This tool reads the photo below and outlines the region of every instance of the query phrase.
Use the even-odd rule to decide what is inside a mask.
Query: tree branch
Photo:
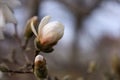
[[[10,73],[20,73],[21,74],[26,73],[30,73],[30,74],[34,72],[30,71],[17,71],[9,70],[5,70],[7,71],[3,71],[1,72]]]

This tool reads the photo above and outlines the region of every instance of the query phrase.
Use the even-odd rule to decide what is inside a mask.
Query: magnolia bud
[[[35,58],[34,65],[34,74],[38,80],[47,78],[47,71],[46,62],[45,58],[41,55],[37,55]]]
[[[40,42],[39,43],[41,47],[39,49],[44,52],[48,52],[53,51],[53,48],[52,48],[62,37],[64,33],[64,28],[63,24],[57,21],[55,21],[48,23],[48,22],[50,18],[50,16],[45,16],[41,21],[38,27],[38,31],[35,30],[33,23],[31,23],[31,28],[34,34],[35,34],[38,41],[36,42]]]
[[[33,33],[31,29],[31,23],[33,22],[34,27],[37,27],[38,23],[38,18],[39,17],[35,16],[33,17],[27,21],[25,32],[24,34],[25,38],[29,39],[30,38],[33,36]]]

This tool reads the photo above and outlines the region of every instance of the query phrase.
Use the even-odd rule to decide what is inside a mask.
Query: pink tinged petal
[[[41,44],[43,45],[47,45],[52,44],[57,42],[58,40],[57,36],[55,36],[54,32],[50,32],[52,33],[48,33],[50,34],[45,37],[41,38]]]
[[[41,21],[38,27],[38,35],[40,36],[41,35],[41,31],[44,26],[48,23],[51,17],[49,16],[45,16]]]
[[[55,22],[51,22],[44,26],[41,33],[42,33],[41,38],[41,43],[48,44],[50,44],[56,42],[60,39],[61,39],[62,35],[63,37],[64,31],[64,27],[60,22],[54,21]]]
[[[15,17],[10,9],[7,5],[3,5],[2,8],[3,13],[6,21],[8,23],[12,23],[17,24],[17,21]]]
[[[4,27],[5,25],[5,20],[2,10],[0,8],[0,27]]]

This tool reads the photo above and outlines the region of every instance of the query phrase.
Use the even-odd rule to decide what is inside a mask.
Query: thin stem
[[[28,65],[29,63],[30,65],[30,61],[27,55],[25,55],[27,54],[23,52],[23,55]]]
[[[14,24],[15,30],[15,34],[18,35],[17,26],[17,24]]]
[[[24,51],[27,47],[27,45],[29,41],[29,39],[25,38],[25,41],[24,41],[22,46],[21,46]]]
[[[28,57],[25,52],[27,47],[28,41],[30,40],[26,39],[25,38],[25,43],[24,41],[23,46],[21,43],[21,48],[23,52],[23,55],[28,65],[29,63],[30,65],[30,61]]]
[[[32,67],[34,67],[34,62],[35,58],[40,52],[40,50],[35,50],[35,53],[33,61]]]
[[[35,58],[40,52],[40,50],[35,50]]]
[[[28,73],[34,73],[31,71],[19,71],[7,70],[8,71],[3,71],[1,72],[10,73],[21,73],[19,74]]]
[[[14,24],[15,34],[15,38],[21,45],[21,40],[18,35],[17,24]]]
[[[34,60],[37,55],[39,54],[40,50],[35,50],[35,55],[32,63],[30,63],[30,61],[26,54],[23,54],[27,63],[28,64],[25,64],[22,68],[21,66],[21,70],[29,68],[31,65],[33,67]]]

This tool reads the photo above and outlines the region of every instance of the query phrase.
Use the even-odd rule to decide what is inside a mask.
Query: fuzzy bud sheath
[[[46,62],[45,58],[41,55],[37,55],[35,58],[34,63],[34,74],[37,79],[38,80],[42,80],[46,78],[47,78],[47,71]]]

